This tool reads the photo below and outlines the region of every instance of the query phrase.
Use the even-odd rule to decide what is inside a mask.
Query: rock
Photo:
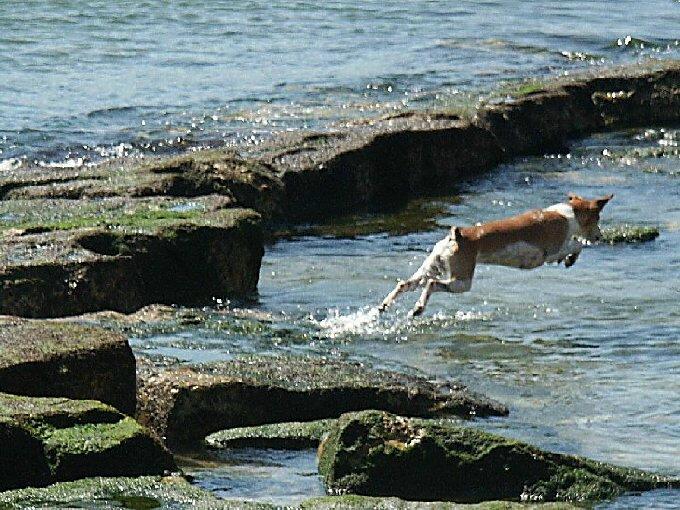
[[[263,250],[259,216],[251,210],[225,209],[193,219],[160,220],[139,226],[129,225],[115,229],[99,228],[83,228],[19,235],[5,238],[0,254],[0,313],[31,317],[52,317],[74,315],[106,309],[124,312],[131,312],[151,303],[180,304],[211,304],[214,298],[251,295],[256,290]]]
[[[4,200],[66,199],[87,201],[120,197],[195,197],[219,195],[227,199],[229,206],[254,209],[267,218],[280,213],[281,183],[271,168],[253,159],[245,160],[229,150],[220,149],[195,152],[168,158],[149,159],[142,162],[115,160],[97,166],[73,169],[57,169],[46,167],[22,168],[22,172],[4,173],[0,177],[0,197]]]
[[[396,498],[383,497],[385,498],[350,495],[343,496],[331,496],[311,499],[303,502],[300,506],[300,510],[526,510],[527,508],[539,510],[575,510],[582,509],[582,507],[563,502],[535,503],[529,506],[523,503],[504,501],[494,501],[475,504],[461,504],[449,502],[430,502],[408,501]]]
[[[509,411],[499,403],[473,393],[463,387],[444,383],[432,383],[422,378],[386,371],[374,370],[361,364],[308,358],[286,357],[245,357],[230,361],[191,367],[166,369],[158,372],[142,370],[139,375],[138,416],[141,422],[151,428],[171,446],[201,440],[209,434],[223,429],[282,422],[303,421],[336,417],[347,411],[376,408],[413,416],[457,415],[466,417],[504,415]]]
[[[571,138],[587,135],[598,131],[674,122],[680,117],[680,65],[675,61],[653,63],[648,67],[635,66],[616,68],[606,71],[598,70],[598,75],[569,77],[545,83],[543,87],[533,88],[529,93],[499,104],[486,106],[479,109],[474,124],[492,133],[501,145],[507,157],[536,154],[562,150]]]
[[[273,506],[254,502],[221,500],[206,491],[191,485],[184,478],[177,476],[146,476],[136,478],[124,477],[106,478],[102,477],[90,478],[69,482],[57,483],[45,488],[27,488],[0,493],[0,507],[7,509],[35,507],[44,508],[89,508],[96,503],[96,508],[123,508],[168,510],[182,508],[198,508],[204,510],[226,510],[230,509],[259,510],[273,509]]]
[[[639,243],[651,241],[655,239],[659,236],[659,231],[658,227],[633,226],[627,224],[602,229],[602,242],[610,244],[633,243]]]
[[[135,359],[127,340],[119,334],[100,328],[64,322],[26,320],[2,318],[0,322],[0,391],[28,396],[57,397],[98,400],[112,406],[129,415],[134,414],[136,406],[136,382]]]
[[[307,422],[295,422],[279,423],[250,427],[241,427],[224,430],[211,434],[205,438],[206,445],[213,449],[250,447],[255,448],[290,449],[299,449],[314,448],[319,445],[323,437],[334,423],[335,419],[326,419]]]
[[[299,135],[277,140],[258,157],[266,164],[274,167],[281,176],[285,190],[284,209],[285,220],[296,222],[305,222],[358,211],[383,211],[403,207],[410,198],[442,192],[463,180],[493,167],[501,161],[502,154],[500,146],[489,132],[457,119],[438,116],[434,118],[426,113],[383,122],[365,129],[355,128],[340,133]]]
[[[111,407],[92,400],[71,400],[64,398],[39,398],[0,394],[0,490],[29,486],[39,486],[58,481],[72,480],[92,476],[131,476],[161,474],[165,471],[177,469],[170,453],[136,421],[123,415]]]
[[[319,471],[330,491],[375,496],[394,496],[412,500],[448,500],[458,502],[478,502],[486,500],[541,501],[591,501],[611,499],[626,491],[640,491],[663,487],[680,487],[680,479],[664,477],[638,470],[620,467],[577,457],[546,452],[524,443],[471,428],[423,420],[405,418],[377,411],[343,415],[320,447]]]

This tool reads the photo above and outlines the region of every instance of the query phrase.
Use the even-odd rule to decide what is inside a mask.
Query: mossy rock
[[[291,449],[301,449],[317,447],[334,422],[334,418],[307,422],[297,422],[277,423],[251,427],[241,427],[219,431],[206,437],[205,442],[207,446],[214,449],[251,447],[258,448]]]
[[[161,474],[166,471],[177,469],[170,453],[143,427],[131,418],[123,415],[112,407],[93,400],[71,400],[63,398],[47,398],[25,397],[0,393],[0,490],[26,486],[39,486],[58,481],[72,480],[90,476],[119,476]]]
[[[81,206],[91,199],[105,200],[115,197],[199,197],[217,194],[228,199],[231,207],[253,208],[268,218],[279,212],[282,194],[282,185],[273,169],[267,165],[254,159],[245,159],[228,150],[218,149],[194,152],[172,157],[137,160],[113,160],[97,166],[74,169],[57,169],[46,167],[22,168],[22,172],[4,173],[0,177],[0,197],[7,201],[67,199]]]
[[[0,313],[29,317],[59,317],[103,310],[132,312],[152,303],[191,305],[211,304],[214,298],[248,297],[256,291],[263,251],[263,242],[260,216],[255,211],[231,208],[220,210],[192,219],[166,219],[144,226],[121,226],[117,228],[89,228],[7,236],[0,250]]]
[[[602,242],[614,245],[615,244],[629,243],[633,244],[651,241],[655,239],[659,236],[659,227],[637,226],[625,224],[602,229]]]
[[[409,501],[391,497],[375,497],[350,495],[330,496],[310,499],[303,502],[300,506],[300,510],[526,510],[527,508],[539,510],[576,510],[583,507],[562,502],[538,503],[529,504],[505,501],[493,501],[475,504],[461,504],[450,502],[431,502]]]
[[[166,510],[182,508],[196,508],[204,510],[227,510],[231,509],[258,510],[274,509],[270,505],[252,502],[219,500],[210,493],[188,483],[184,478],[177,476],[147,476],[138,478],[122,477],[107,478],[103,477],[88,478],[70,482],[57,483],[45,488],[27,488],[0,493],[0,509],[37,508],[88,508],[94,505],[98,508],[125,508],[139,510],[149,510],[153,509]]]
[[[577,457],[546,452],[522,442],[487,433],[473,428],[400,417],[379,411],[367,411],[342,416],[321,446],[319,470],[329,490],[373,496],[394,496],[412,500],[443,500],[464,503],[498,500],[547,502],[552,501],[595,501],[611,499],[627,491],[639,491],[665,487],[680,487],[680,479],[666,477]]]
[[[200,441],[210,433],[225,429],[274,423],[334,418],[345,412],[366,409],[381,409],[408,415],[425,417],[451,415],[466,417],[508,414],[507,408],[499,403],[470,391],[463,386],[449,383],[434,383],[422,378],[384,370],[376,370],[362,364],[328,360],[319,358],[254,356],[237,358],[231,361],[162,370],[142,369],[140,373],[138,418],[171,445]]]
[[[45,321],[34,321],[6,318],[0,320],[0,391],[28,396],[61,397],[98,400],[113,406],[127,414],[134,414],[136,406],[136,382],[135,359],[127,340],[119,334],[104,329],[67,322]]]

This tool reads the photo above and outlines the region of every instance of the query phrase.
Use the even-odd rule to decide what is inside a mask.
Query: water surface
[[[266,0],[102,1],[10,1],[0,2],[0,168],[35,161],[75,166],[121,154],[149,154],[231,143],[252,143],[274,131],[304,128],[322,128],[332,122],[408,107],[445,106],[451,103],[475,101],[479,93],[503,81],[554,75],[595,66],[657,58],[677,58],[679,50],[680,3],[670,0],[599,2],[590,0],[538,1],[503,0],[487,1],[406,0],[397,2],[335,0],[322,2]]]

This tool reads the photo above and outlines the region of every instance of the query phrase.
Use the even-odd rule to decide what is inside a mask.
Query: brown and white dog
[[[534,210],[512,217],[470,227],[452,227],[449,234],[437,244],[420,268],[407,281],[400,281],[381,303],[379,311],[387,309],[401,293],[423,287],[422,294],[410,314],[419,316],[424,310],[432,292],[444,292],[461,293],[470,290],[475,269],[477,263],[493,264],[530,270],[550,262],[564,262],[566,268],[575,264],[584,243],[596,242],[602,237],[598,224],[601,210],[614,195],[608,195],[599,199],[589,200],[569,193],[568,203],[560,203],[544,209]]]

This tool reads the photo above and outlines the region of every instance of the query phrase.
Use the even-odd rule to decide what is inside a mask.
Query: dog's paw
[[[578,255],[572,254],[565,256],[564,263],[565,267],[568,268],[574,265],[578,257]]]
[[[379,313],[383,313],[388,307],[388,304],[386,303],[381,303],[377,308],[377,309]]]
[[[421,315],[424,311],[424,306],[420,305],[416,305],[409,313],[409,317],[415,317]]]

